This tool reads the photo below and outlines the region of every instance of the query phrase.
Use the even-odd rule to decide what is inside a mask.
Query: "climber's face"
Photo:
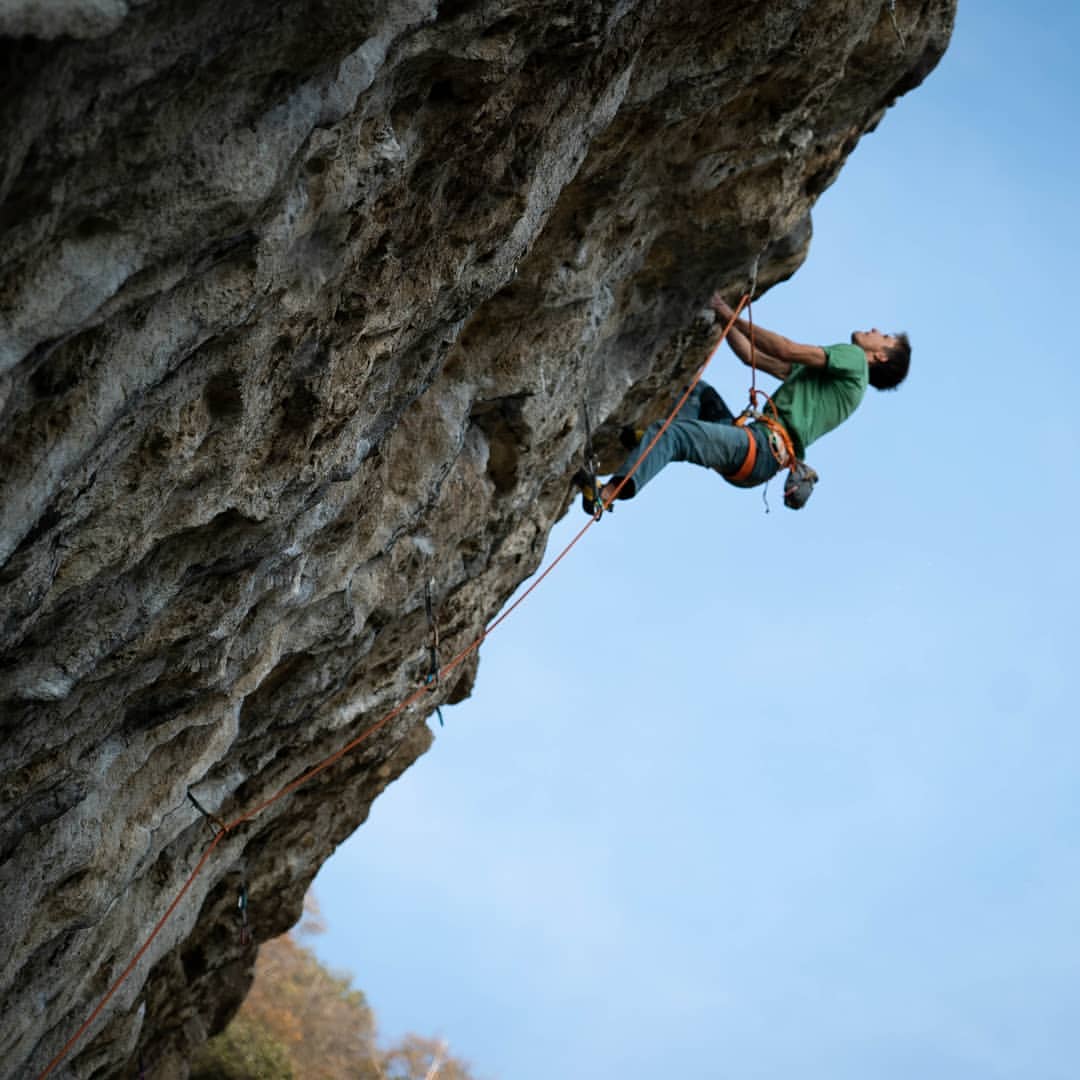
[[[865,351],[869,363],[880,362],[886,358],[888,351],[899,344],[898,337],[883,333],[876,328],[865,331],[856,331],[851,334],[851,342]]]

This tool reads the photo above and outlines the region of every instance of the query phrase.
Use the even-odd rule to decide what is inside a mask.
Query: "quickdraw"
[[[430,577],[426,585],[425,598],[425,609],[431,632],[431,643],[429,647],[429,673],[424,680],[427,690],[433,694],[439,689],[441,678],[440,637],[438,622],[434,608],[433,594],[435,581]],[[436,704],[435,709],[440,728],[444,726],[444,721],[440,706]]]
[[[900,43],[901,50],[906,50],[906,42],[897,20],[896,13],[896,0],[889,0],[889,5],[888,9],[894,30]]]
[[[425,592],[425,608],[431,634],[431,643],[429,647],[430,666],[429,673],[425,680],[429,690],[433,691],[439,687],[441,666],[440,659],[440,640],[438,623],[435,615],[433,598],[434,580],[429,578]]]
[[[228,826],[224,823],[220,817],[206,810],[196,798],[189,789],[187,793],[187,798],[210,825],[212,833],[215,837],[220,834],[222,835],[228,831]]]
[[[246,947],[251,944],[252,938],[248,922],[248,892],[246,883],[242,883],[238,891],[237,908],[240,925],[239,940],[241,946]]]

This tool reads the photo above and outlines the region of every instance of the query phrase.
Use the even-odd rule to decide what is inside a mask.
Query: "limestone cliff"
[[[187,795],[221,818],[235,819],[346,742],[422,682],[429,669],[428,583],[448,656],[474,638],[539,560],[583,450],[582,401],[607,434],[694,364],[681,350],[712,287],[741,293],[758,258],[761,289],[793,273],[808,249],[811,207],[862,135],[937,63],[950,33],[955,1],[875,0],[228,0],[5,0],[0,6],[0,912],[0,1078],[35,1076],[68,1039],[129,961],[203,853],[212,832]],[[443,685],[328,770],[226,836],[157,939],[57,1075],[185,1077],[189,1051],[225,1022],[246,992],[254,957],[237,936],[235,900],[247,885],[257,940],[279,934],[297,917],[307,884],[334,847],[363,821],[376,794],[431,744],[426,712],[470,693],[475,655]]]

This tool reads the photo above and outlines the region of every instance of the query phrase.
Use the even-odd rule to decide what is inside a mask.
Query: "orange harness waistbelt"
[[[743,425],[739,425],[747,436],[749,443],[747,453],[743,461],[735,472],[724,474],[726,480],[735,484],[742,484],[749,478],[755,466],[757,457],[757,442],[750,430]]]
[[[746,432],[749,442],[747,454],[740,466],[734,472],[721,474],[730,482],[737,485],[746,484],[755,466],[758,453],[757,441],[747,425],[752,420],[764,424],[769,448],[777,462],[779,468],[790,467],[796,463],[797,457],[790,435],[778,420],[763,414],[751,414],[745,413],[735,421],[735,425]]]

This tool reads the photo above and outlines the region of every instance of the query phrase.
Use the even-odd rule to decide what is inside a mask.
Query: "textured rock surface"
[[[582,450],[581,401],[609,433],[694,363],[681,349],[712,286],[740,292],[758,255],[762,288],[795,271],[810,241],[809,209],[863,133],[937,62],[950,32],[954,0],[899,0],[903,50],[884,3],[870,0],[764,0],[749,4],[645,0],[329,2],[98,0],[7,3],[0,12],[0,350],[0,1077],[33,1076],[70,1036],[131,957],[206,848],[209,831],[186,794],[228,820],[241,815],[380,716],[421,681],[428,667],[425,588],[431,580],[447,657],[473,639],[539,559]],[[73,1076],[186,1075],[184,1058],[239,1005],[254,960],[235,932],[236,889],[246,881],[258,939],[280,933],[296,918],[308,881],[388,782],[430,745],[425,711],[469,693],[475,656],[444,685],[332,768],[227,836],[146,956],[60,1070]]]

